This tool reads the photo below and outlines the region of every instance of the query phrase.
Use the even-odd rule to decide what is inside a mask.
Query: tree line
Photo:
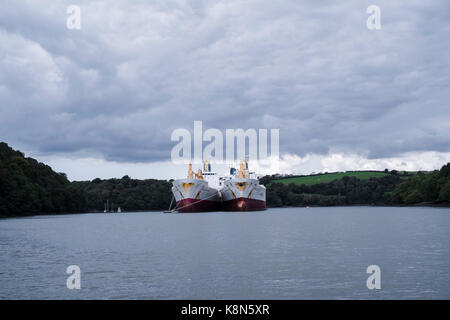
[[[310,185],[300,185],[292,183],[287,185],[277,181],[280,176],[264,176],[259,181],[267,187],[266,198],[268,207],[299,206],[327,206],[350,205],[413,205],[417,204],[438,205],[450,206],[450,162],[438,170],[431,172],[419,172],[415,174],[410,173],[401,175],[396,171],[391,171],[390,175],[364,180],[348,176],[326,183],[321,183]]]
[[[142,180],[132,179],[128,176],[125,176],[120,179],[114,179],[102,180],[97,178],[91,181],[75,182],[71,182],[74,188],[84,193],[86,204],[85,210],[90,211],[102,211],[105,207],[105,203],[109,203],[107,209],[116,211],[119,206],[122,210],[129,211],[160,210],[168,209],[172,196],[171,189],[172,185],[170,181],[151,179]]]
[[[131,179],[127,176],[120,179],[112,179],[106,180],[96,179],[92,181],[76,182],[70,182],[64,173],[56,173],[48,166],[32,158],[26,157],[22,152],[14,150],[5,143],[0,142],[0,216],[15,216],[57,213],[76,213],[104,211],[104,203],[108,200],[111,209],[115,209],[119,206],[124,210],[132,211],[137,210],[162,210],[168,208],[171,198],[171,181],[149,179],[145,180],[139,180]]]
[[[0,216],[14,216],[59,213],[75,213],[103,211],[107,200],[110,205],[109,209],[117,210],[117,206],[125,211],[162,210],[167,209],[172,199],[171,181],[151,179],[139,180],[125,176],[120,179],[81,181],[70,182],[64,173],[54,172],[50,167],[11,148],[5,143],[0,143]],[[277,182],[278,176],[265,176],[259,181],[267,187],[266,198],[268,207],[299,206],[329,206],[362,204],[371,205],[400,205],[431,204],[450,205],[450,162],[439,170],[411,175],[401,175],[394,171],[386,176],[364,180],[353,177],[345,177],[330,182],[310,185],[285,184]]]

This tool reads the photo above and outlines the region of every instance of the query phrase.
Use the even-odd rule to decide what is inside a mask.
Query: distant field
[[[280,183],[287,184],[294,183],[300,185],[304,184],[307,185],[311,185],[321,183],[325,183],[330,182],[337,179],[340,179],[346,176],[351,177],[355,177],[364,180],[374,177],[377,178],[389,175],[388,173],[376,171],[349,171],[347,172],[329,173],[314,175],[287,178],[276,180],[274,180],[270,183]]]

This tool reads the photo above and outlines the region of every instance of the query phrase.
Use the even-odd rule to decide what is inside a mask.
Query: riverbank
[[[369,177],[367,171],[364,179],[354,176],[354,171],[340,178],[331,181],[311,184],[311,178],[306,176],[285,178],[278,176],[266,176],[260,179],[261,183],[267,186],[267,205],[273,207],[322,206],[363,205],[404,205],[408,206],[419,205],[442,205],[447,207],[446,203],[450,202],[450,163],[445,165],[439,170],[431,172],[408,172],[386,171],[382,177]],[[321,181],[326,181],[330,175],[336,176],[336,174],[319,175]]]
[[[359,204],[335,206],[318,206],[314,205],[308,206],[293,206],[271,207],[266,208],[268,209],[284,209],[307,208],[331,208],[354,207],[375,207],[379,208],[383,207],[388,208],[405,208],[409,207],[413,208],[418,207],[423,207],[450,208],[450,202],[446,202],[444,203],[422,203],[410,205],[393,205],[381,204],[373,205],[363,204]],[[100,211],[87,211],[89,212],[67,213],[50,213],[46,212],[42,213],[37,213],[18,215],[11,215],[7,216],[3,215],[0,215],[0,219],[13,218],[41,216],[47,215],[51,216],[64,215],[91,214],[103,214],[106,212]],[[134,211],[111,212],[106,213],[113,214],[126,214],[133,213],[156,212],[163,212],[163,210],[132,210]]]

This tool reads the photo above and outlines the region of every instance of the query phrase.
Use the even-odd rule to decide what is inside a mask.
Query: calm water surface
[[[0,299],[352,299],[435,299],[450,298],[450,209],[439,208],[337,207],[333,208],[293,208],[271,209],[264,212],[238,213],[226,212],[186,214],[165,214],[158,212],[114,214],[89,214],[50,216],[10,219],[0,219]],[[81,290],[66,289],[66,267],[74,264],[81,267]],[[367,267],[374,264],[381,267],[381,290],[368,290],[366,286]]]

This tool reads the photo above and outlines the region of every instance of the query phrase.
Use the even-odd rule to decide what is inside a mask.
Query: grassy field
[[[325,183],[330,182],[337,179],[340,179],[346,176],[351,177],[355,177],[364,180],[374,177],[377,178],[389,175],[389,173],[378,171],[350,171],[346,172],[329,173],[313,175],[297,177],[286,178],[272,181],[271,183],[280,183],[287,184],[294,183],[300,185],[304,184],[307,185],[311,185],[321,183]]]

